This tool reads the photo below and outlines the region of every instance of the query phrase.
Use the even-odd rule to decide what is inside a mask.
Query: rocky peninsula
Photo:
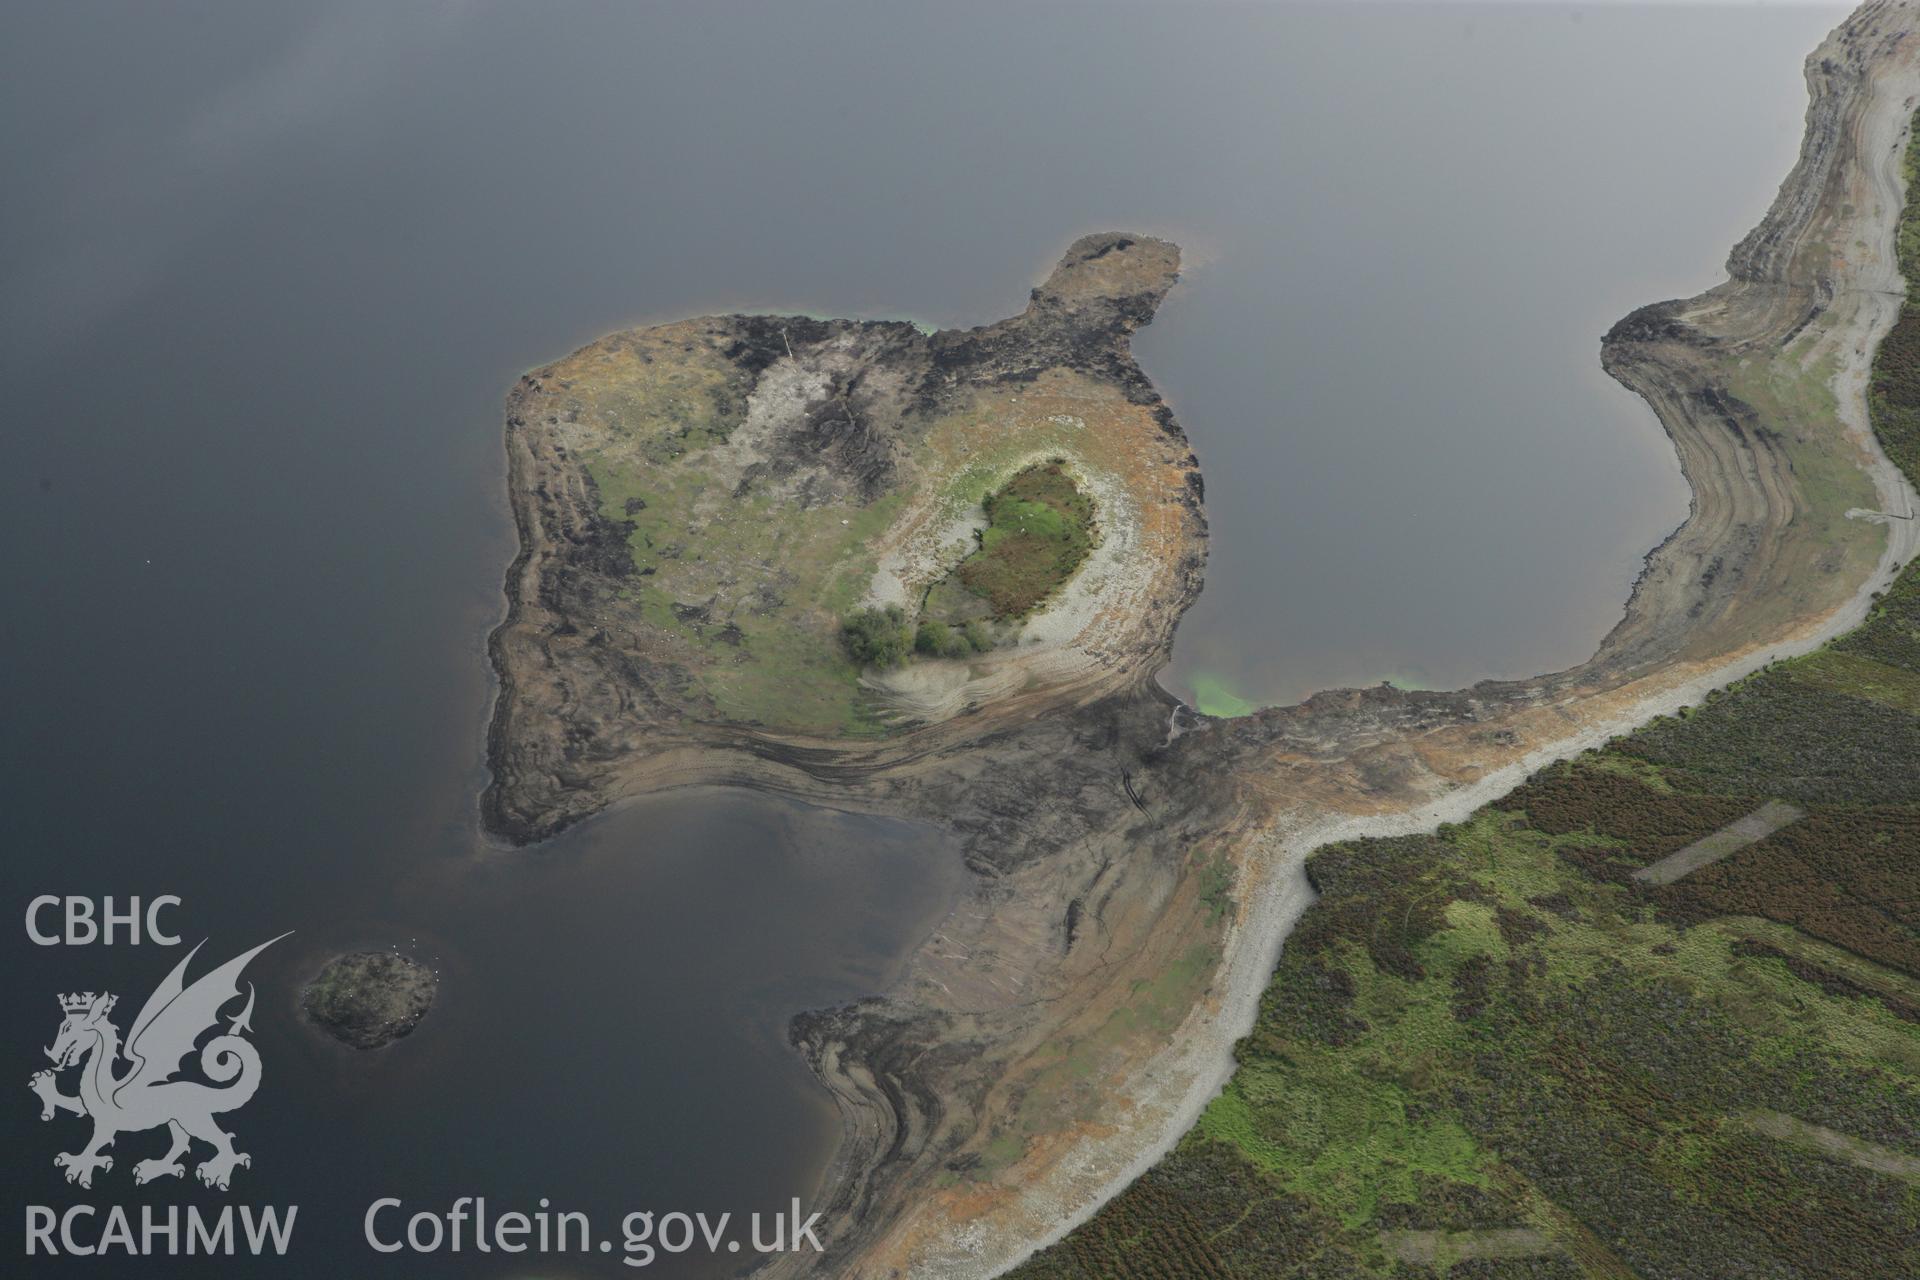
[[[1694,299],[1641,308],[1606,335],[1602,363],[1660,415],[1696,496],[1688,521],[1651,554],[1621,621],[1586,664],[1551,676],[1443,693],[1346,689],[1231,721],[1199,718],[1155,685],[1178,619],[1198,591],[1207,542],[1198,459],[1127,348],[1177,277],[1178,250],[1148,237],[1109,233],[1077,240],[1020,315],[982,329],[925,334],[905,324],[766,317],[708,318],[613,335],[524,377],[508,398],[507,445],[520,552],[507,577],[509,616],[490,641],[501,688],[490,736],[489,829],[531,843],[617,801],[684,784],[745,784],[833,806],[933,820],[959,833],[973,878],[963,899],[884,997],[798,1018],[792,1037],[841,1105],[843,1136],[822,1207],[838,1228],[817,1275],[990,1275],[1083,1216],[1160,1154],[1224,1078],[1287,928],[1312,897],[1299,868],[1306,851],[1330,838],[1421,829],[1468,812],[1537,769],[1853,625],[1916,547],[1910,492],[1876,447],[1865,418],[1865,372],[1904,288],[1893,256],[1905,128],[1920,81],[1910,3],[1866,5],[1808,61],[1811,102],[1803,154],[1763,224],[1733,251],[1728,282]],[[1083,563],[1029,615],[999,621],[988,650],[863,671],[840,643],[846,617],[864,607],[922,611],[980,542],[984,500],[1035,464],[1058,465],[1091,504],[1095,540]]]

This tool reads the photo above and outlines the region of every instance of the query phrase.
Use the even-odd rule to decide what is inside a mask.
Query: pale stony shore
[[[1598,747],[1658,716],[1671,714],[1776,661],[1805,654],[1860,625],[1878,595],[1920,551],[1920,520],[1900,518],[1919,510],[1913,488],[1882,451],[1869,426],[1867,388],[1873,353],[1897,317],[1904,288],[1894,253],[1895,231],[1904,196],[1903,156],[1913,112],[1920,103],[1920,60],[1909,37],[1875,57],[1852,118],[1854,146],[1846,156],[1820,153],[1835,144],[1810,113],[1803,158],[1777,198],[1769,220],[1797,212],[1809,223],[1803,204],[1834,189],[1813,187],[1835,162],[1860,161],[1851,189],[1872,195],[1826,214],[1851,234],[1829,239],[1865,248],[1864,256],[1851,256],[1823,315],[1829,323],[1819,345],[1837,354],[1837,370],[1830,384],[1842,420],[1880,497],[1879,512],[1853,511],[1848,516],[1884,525],[1888,536],[1877,566],[1842,603],[1782,635],[1704,664],[1678,663],[1594,699],[1591,708],[1559,707],[1570,731],[1479,777],[1414,807],[1389,812],[1315,815],[1305,806],[1289,810],[1259,838],[1256,853],[1241,866],[1239,917],[1229,932],[1215,986],[1218,998],[1195,1010],[1164,1051],[1140,1067],[1128,1087],[1129,1122],[1112,1136],[1087,1142],[1046,1177],[1025,1187],[1004,1229],[981,1222],[959,1229],[944,1247],[922,1253],[932,1268],[915,1274],[966,1277],[998,1275],[1069,1234],[1169,1152],[1233,1075],[1235,1043],[1250,1031],[1286,936],[1314,899],[1303,868],[1311,852],[1327,843],[1425,832],[1463,820],[1546,765]],[[1914,0],[1865,4],[1808,59],[1809,81],[1848,29],[1864,21],[1920,26]]]

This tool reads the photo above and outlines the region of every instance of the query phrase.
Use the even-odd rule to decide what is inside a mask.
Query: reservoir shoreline
[[[1688,520],[1649,556],[1623,615],[1589,662],[1553,675],[1445,692],[1330,690],[1300,704],[1166,734],[1178,704],[1155,684],[1176,619],[1196,593],[1205,533],[1195,478],[1192,532],[1148,554],[1177,590],[1097,660],[1037,667],[1030,685],[992,684],[965,713],[874,741],[685,722],[654,706],[620,708],[653,731],[528,784],[545,707],[523,679],[531,650],[512,648],[522,601],[554,597],[534,550],[556,546],[555,525],[534,519],[525,438],[515,434],[513,497],[523,545],[507,583],[513,609],[489,644],[502,685],[489,740],[489,826],[530,839],[619,800],[699,783],[743,785],[830,807],[938,821],[962,833],[973,883],[885,998],[797,1018],[793,1038],[833,1094],[843,1120],[828,1216],[841,1225],[820,1268],[841,1275],[991,1275],[1068,1230],[1166,1150],[1223,1081],[1287,929],[1309,903],[1300,863],[1325,840],[1421,829],[1469,812],[1533,771],[1853,625],[1917,543],[1913,522],[1856,519],[1859,510],[1902,511],[1911,498],[1873,442],[1863,409],[1865,364],[1899,304],[1891,253],[1908,98],[1920,90],[1907,3],[1865,5],[1807,63],[1811,101],[1804,152],[1766,219],[1732,254],[1729,282],[1690,300],[1641,308],[1612,329],[1601,351],[1606,370],[1653,405],[1695,494]],[[1123,336],[1114,349],[1119,381],[1182,447],[1178,426],[1126,355]],[[1064,266],[1106,251],[1081,241]],[[797,1274],[809,1264],[785,1259],[768,1274]],[[598,538],[584,519],[576,546]]]
[[[1835,86],[1821,68],[1832,44],[1846,45],[1848,33],[1912,17],[1911,4],[1865,4],[1806,60],[1811,101],[1801,155],[1765,218],[1729,254],[1730,281],[1761,285],[1785,281],[1829,289],[1826,276],[1811,282],[1794,271],[1801,264],[1779,248],[1812,223],[1838,168],[1854,162],[1875,198],[1858,217],[1857,232],[1872,256],[1854,265],[1856,307],[1834,333],[1843,356],[1831,382],[1840,421],[1863,451],[1882,511],[1907,518],[1877,519],[1889,534],[1875,571],[1840,606],[1780,642],[1752,648],[1709,670],[1695,673],[1453,790],[1433,803],[1398,813],[1326,817],[1274,828],[1247,883],[1251,896],[1239,948],[1230,948],[1223,1013],[1192,1052],[1191,1083],[1168,1110],[1157,1140],[1143,1145],[1055,1227],[979,1275],[998,1274],[1067,1236],[1169,1152],[1234,1074],[1233,1044],[1252,1030],[1258,1005],[1290,930],[1315,899],[1304,868],[1312,851],[1335,842],[1424,833],[1464,819],[1549,764],[1591,750],[1653,718],[1674,713],[1774,662],[1810,652],[1862,624],[1876,597],[1920,551],[1920,522],[1911,518],[1919,494],[1882,450],[1869,422],[1866,396],[1873,353],[1897,317],[1906,290],[1895,253],[1897,222],[1906,195],[1902,167],[1920,76],[1911,38],[1883,43],[1856,66],[1865,85]],[[1725,492],[1703,491],[1703,478],[1679,450],[1692,499],[1687,519],[1648,553],[1621,620],[1601,643],[1590,667],[1635,630],[1637,603],[1707,507],[1727,501]],[[1603,345],[1603,365],[1624,385],[1644,397],[1675,444],[1689,430],[1682,399],[1661,397],[1645,370],[1610,360]],[[1610,343],[1635,321],[1695,305],[1717,290],[1685,304],[1656,304],[1636,312],[1607,336]],[[1836,150],[1841,127],[1856,140],[1851,157]],[[1873,519],[1872,513],[1854,510],[1848,517]]]

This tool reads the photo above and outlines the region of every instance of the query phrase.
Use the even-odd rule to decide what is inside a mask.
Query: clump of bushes
[[[937,620],[926,620],[919,623],[915,637],[915,651],[922,655],[949,658],[959,658],[990,649],[993,644],[991,636],[979,622],[972,621],[957,629]]]
[[[915,648],[916,634],[903,609],[897,605],[862,608],[847,617],[842,624],[841,637],[849,656],[858,664],[886,670],[899,667],[909,659]]]
[[[842,622],[841,637],[850,658],[857,664],[887,670],[902,666],[916,654],[930,657],[957,658],[985,652],[994,647],[994,639],[988,628],[977,619],[956,627],[937,620],[922,620],[916,626],[899,605],[860,608]]]

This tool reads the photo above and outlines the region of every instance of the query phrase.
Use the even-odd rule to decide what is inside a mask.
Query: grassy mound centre
[[[1080,490],[1061,462],[1054,461],[1025,468],[983,501],[989,526],[980,533],[980,546],[955,569],[959,581],[972,593],[987,600],[995,618],[1020,618],[1029,613],[1079,570],[1094,546],[1094,510],[1092,500]]]

